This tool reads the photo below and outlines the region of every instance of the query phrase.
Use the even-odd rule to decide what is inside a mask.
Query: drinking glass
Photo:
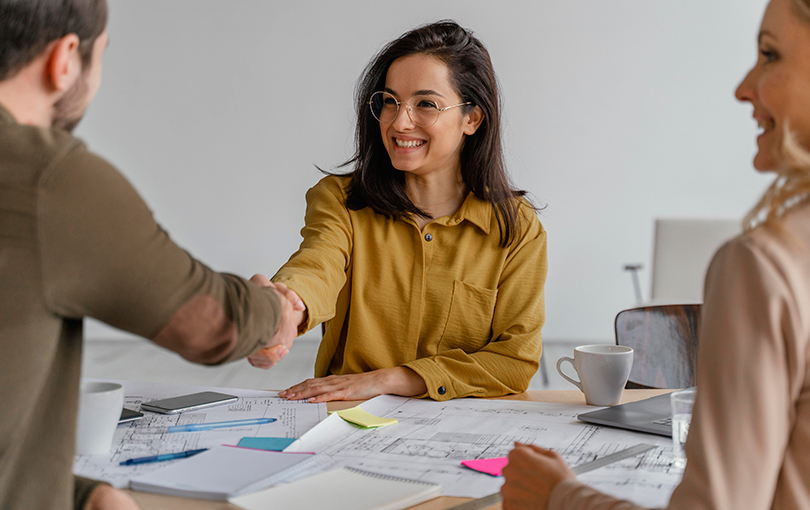
[[[692,412],[696,391],[696,387],[674,392],[670,394],[671,405],[672,409],[672,435],[674,458],[675,465],[682,468],[686,466],[686,456],[684,450],[684,445],[687,439],[692,417]]]

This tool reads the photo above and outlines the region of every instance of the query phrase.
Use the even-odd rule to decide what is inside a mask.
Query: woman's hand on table
[[[301,325],[304,321],[306,308],[301,298],[284,284],[270,282],[264,275],[256,274],[249,280],[259,286],[272,288],[279,296],[281,304],[281,319],[275,333],[267,343],[270,346],[258,350],[249,356],[248,360],[251,365],[258,368],[269,369],[281,360],[288,352],[294,340],[298,336]]]
[[[522,510],[527,509],[546,510],[551,493],[557,484],[567,479],[572,479],[577,477],[564,460],[558,453],[533,445],[524,444],[515,442],[515,447],[508,456],[509,461],[503,472],[505,482],[501,488],[503,500],[502,506],[503,510]]]
[[[309,379],[279,393],[280,397],[292,400],[307,400],[314,403],[342,400],[360,400],[369,399],[384,394],[391,394],[405,396],[411,396],[423,394],[427,391],[424,381],[417,373],[406,367],[395,367],[376,370],[360,374],[338,375]]]

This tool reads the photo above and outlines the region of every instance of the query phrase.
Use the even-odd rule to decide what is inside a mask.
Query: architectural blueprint
[[[192,386],[184,386],[124,381],[117,381],[125,386],[125,407],[138,411],[144,401],[206,391],[215,391],[238,396],[239,400],[231,404],[172,415],[168,415],[146,412],[141,420],[119,425],[115,433],[111,453],[106,455],[76,456],[74,463],[74,473],[86,477],[103,480],[119,488],[127,487],[130,477],[160,468],[182,460],[122,466],[118,463],[131,458],[177,452],[225,444],[236,445],[242,437],[283,437],[298,438],[326,417],[326,404],[312,404],[302,401],[290,401],[277,397],[275,392]],[[167,426],[187,424],[258,418],[263,417],[276,418],[274,423],[197,432],[167,433]]]
[[[332,415],[289,447],[286,451],[312,451],[329,457],[340,465],[348,465],[369,471],[442,484],[444,496],[481,497],[498,491],[504,480],[461,467],[460,460],[506,456],[516,441],[538,445],[558,451],[573,467],[639,443],[655,444],[656,448],[640,456],[627,459],[581,476],[582,481],[602,490],[647,506],[665,506],[672,491],[681,478],[682,470],[673,467],[671,441],[667,438],[584,424],[576,420],[576,414],[592,411],[594,407],[516,401],[467,399],[439,402],[382,395],[360,406],[376,416],[398,419],[398,424],[378,429],[359,429]]]

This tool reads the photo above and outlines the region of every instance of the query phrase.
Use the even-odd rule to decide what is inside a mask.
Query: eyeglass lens
[[[439,107],[436,102],[429,98],[424,96],[414,96],[406,103],[402,103],[406,108],[411,119],[414,123],[422,127],[428,127],[433,125],[437,121],[439,114]],[[399,109],[399,104],[396,98],[391,93],[380,91],[373,94],[369,103],[373,116],[379,121],[383,123],[391,123],[396,119]]]

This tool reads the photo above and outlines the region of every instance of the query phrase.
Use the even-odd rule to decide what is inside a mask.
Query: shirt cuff
[[[547,510],[643,510],[642,508],[628,501],[622,500],[601,492],[585,484],[574,478],[565,480],[557,484],[550,494]]]
[[[421,395],[415,396],[415,398],[422,398],[427,397],[439,401],[445,401],[456,397],[456,391],[452,384],[452,378],[443,370],[430,358],[422,358],[401,365],[415,371],[424,381],[427,388],[427,392]]]

